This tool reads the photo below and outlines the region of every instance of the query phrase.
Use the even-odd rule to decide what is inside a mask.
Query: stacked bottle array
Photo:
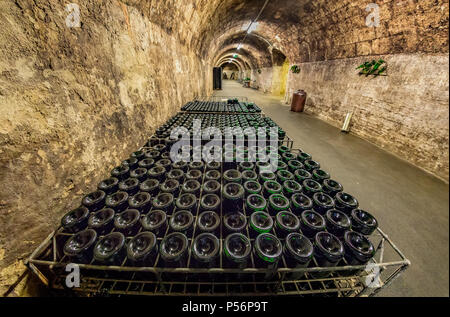
[[[287,147],[256,149],[261,155],[256,157],[257,162],[235,161],[248,149],[232,147],[225,148],[224,156],[236,158],[230,162],[171,162],[169,153],[170,147],[163,144],[159,144],[145,151],[137,151],[111,171],[111,177],[98,184],[98,190],[85,196],[80,207],[67,213],[61,221],[64,232],[73,234],[65,243],[63,252],[70,262],[110,265],[205,268],[219,267],[226,268],[265,268],[272,272],[278,267],[309,267],[314,266],[329,267],[343,265],[364,265],[374,256],[375,249],[368,237],[377,227],[377,221],[370,213],[359,208],[358,200],[344,191],[341,184],[331,178],[309,154],[304,152],[292,153]],[[276,172],[269,171],[269,163],[257,160],[264,155],[275,156],[279,159]],[[266,273],[265,279],[274,278],[273,274]],[[314,276],[321,277],[329,273],[315,273]]]
[[[197,100],[189,102],[181,108],[182,111],[197,112],[214,112],[241,113],[245,114],[260,113],[261,109],[256,105],[254,103],[240,102],[236,99],[230,99],[226,102],[202,101],[197,101]]]
[[[171,118],[164,124],[157,129],[153,139],[168,139],[170,142],[170,135],[172,130],[177,127],[183,127],[192,133],[193,129],[194,120],[201,120],[201,129],[205,129],[211,127],[219,128],[221,132],[224,136],[227,128],[242,128],[243,131],[247,128],[254,128],[257,134],[259,128],[264,128],[266,131],[266,136],[268,140],[270,138],[271,128],[275,127],[278,132],[276,136],[280,141],[284,140],[286,136],[285,131],[274,122],[271,118],[258,115],[223,114],[179,113]]]

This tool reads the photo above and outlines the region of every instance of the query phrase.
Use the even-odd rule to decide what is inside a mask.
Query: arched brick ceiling
[[[245,42],[242,42],[245,36],[246,32],[241,32],[231,36],[227,38],[222,37],[223,41],[219,41],[218,47],[220,48],[215,49],[213,61],[215,60],[226,52],[230,51],[230,50],[237,54],[247,56],[255,62],[255,67],[258,68],[266,67],[270,67],[272,63],[271,52],[271,48],[267,42],[263,40],[259,37],[252,34],[245,39]],[[240,43],[242,46],[240,50],[236,49]]]
[[[231,53],[230,53],[223,55],[214,65],[214,66],[218,66],[222,61],[233,59],[239,63],[242,67],[244,69],[251,69],[257,67],[251,63],[248,59],[242,56],[235,58],[233,58],[233,54]]]
[[[236,54],[239,56],[237,57],[247,62],[251,67],[252,68],[257,68],[262,64],[257,60],[259,59],[252,54],[255,54],[251,52],[243,48],[242,48],[238,51],[237,52],[235,48],[225,48],[218,54],[216,60],[215,58],[214,63],[217,63],[217,59],[218,60],[225,56],[232,56]]]
[[[244,40],[254,47],[255,55],[269,56],[267,49],[272,45],[288,58],[291,63],[329,60],[375,54],[388,54],[419,52],[429,53],[448,52],[448,14],[442,13],[448,10],[448,0],[437,0],[433,1],[411,0],[396,1],[392,0],[380,1],[381,25],[377,28],[370,28],[366,26],[368,0],[270,0],[258,20],[257,29]],[[264,3],[264,0],[169,0],[162,1],[136,0],[117,0],[139,9],[151,22],[159,25],[164,31],[177,37],[179,41],[194,50],[208,62],[212,62],[223,48],[232,44],[237,46],[249,23],[255,19]],[[433,16],[432,22],[422,17]],[[262,58],[258,65],[266,65]]]

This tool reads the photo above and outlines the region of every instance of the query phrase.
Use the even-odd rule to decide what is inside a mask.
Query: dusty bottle
[[[186,235],[186,236],[190,236],[192,234],[194,218],[191,212],[186,210],[180,210],[175,212],[173,216],[170,218],[169,225],[172,231],[179,232],[180,232]]]
[[[148,214],[141,218],[140,222],[144,231],[150,231],[154,233],[158,238],[162,237],[165,235],[168,223],[167,218],[167,216],[165,212],[161,210],[153,210],[148,213]]]
[[[138,162],[138,165],[140,168],[144,168],[148,170],[149,169],[153,167],[155,163],[154,159],[149,158],[145,158]]]
[[[161,192],[165,193],[169,193],[176,197],[179,195],[180,189],[180,185],[178,181],[174,179],[166,179],[165,181],[160,184],[160,188]]]
[[[81,206],[77,208],[66,213],[61,220],[61,225],[66,232],[75,233],[85,229],[87,227],[89,215],[89,211],[85,206]]]
[[[286,241],[284,245],[283,253],[285,257],[286,263],[289,268],[306,268],[309,264],[312,259],[313,255],[314,249],[312,242],[305,236],[299,233],[291,233],[286,237]],[[295,272],[287,274],[286,278],[293,280],[297,280],[303,277],[304,273],[302,272]]]
[[[137,168],[138,166],[138,159],[135,157],[131,157],[128,159],[123,161],[121,165],[128,166],[130,170],[131,171]]]
[[[250,237],[255,238],[259,235],[263,233],[268,233],[272,230],[273,226],[273,220],[268,213],[264,212],[254,212],[250,217],[249,227],[249,231]]]
[[[223,177],[224,184],[232,183],[236,183],[241,184],[242,182],[242,174],[237,170],[232,169],[224,172]]]
[[[156,179],[160,182],[163,181],[166,173],[166,169],[163,166],[157,165],[148,170],[148,178]]]
[[[220,243],[218,238],[214,234],[210,233],[201,233],[194,239],[192,249],[192,254],[194,262],[194,267],[207,268],[212,268],[218,265],[217,263],[220,251]]]
[[[207,180],[203,185],[203,194],[215,194],[219,195],[220,194],[221,186],[219,182],[215,180]]]
[[[220,218],[218,214],[216,212],[212,211],[203,211],[199,216],[197,222],[197,229],[201,232],[207,232],[211,233],[216,234],[216,235],[220,233]]]
[[[188,245],[188,239],[183,233],[179,232],[174,232],[166,236],[165,236],[161,243],[160,248],[160,254],[165,266],[168,267],[186,267],[187,263]]]
[[[311,210],[313,206],[313,201],[309,197],[304,194],[300,193],[296,193],[291,196],[290,207],[291,207],[291,211],[298,215],[300,215],[303,211],[307,210]]]
[[[122,233],[128,237],[133,236],[137,233],[139,229],[139,225],[140,215],[139,211],[135,209],[128,209],[118,214],[114,221],[114,226],[116,230]]]
[[[147,180],[141,183],[140,184],[139,188],[141,192],[146,192],[150,194],[151,196],[155,195],[159,192],[160,182],[156,179],[147,179]]]
[[[354,209],[351,213],[352,229],[355,231],[368,236],[372,234],[377,228],[378,227],[378,223],[374,216],[372,216],[369,212],[359,209]]]
[[[211,180],[220,181],[221,177],[221,173],[217,170],[210,170],[205,173],[205,180]]]
[[[237,212],[233,213],[229,213],[224,216],[223,221],[224,228],[224,232],[228,234],[240,232],[244,232],[247,224],[247,220],[245,216],[241,213],[240,212]]]
[[[149,267],[154,265],[158,252],[157,237],[151,232],[142,232],[134,236],[130,241],[127,246],[127,257],[133,266],[145,266]]]
[[[286,211],[281,211],[276,215],[275,220],[276,218],[275,226],[278,238],[285,238],[291,233],[298,232],[300,227],[300,222],[298,218],[293,213]]]
[[[90,212],[94,212],[99,210],[103,208],[105,203],[105,199],[106,195],[104,191],[99,190],[94,192],[90,193],[83,197],[82,202],[82,203],[85,207],[89,209]]]
[[[135,178],[139,180],[139,182],[142,182],[146,180],[148,175],[147,174],[148,170],[145,168],[140,167],[133,170],[130,173],[130,178]]]
[[[329,210],[334,208],[335,204],[333,198],[322,192],[319,192],[314,194],[312,200],[313,200],[314,210],[318,212],[322,215],[323,215]]]
[[[115,213],[113,209],[109,208],[105,208],[91,214],[88,221],[88,227],[96,231],[99,236],[107,234],[111,232],[114,226],[114,221]]]
[[[186,176],[186,180],[195,180],[199,182],[203,181],[202,180],[203,174],[200,170],[193,169],[195,170],[190,170],[184,175]]]
[[[343,212],[336,209],[331,209],[326,212],[325,218],[326,222],[326,230],[339,238],[342,238],[345,232],[351,229],[351,222],[349,217],[344,213]]]
[[[249,260],[251,251],[251,243],[249,239],[244,235],[240,233],[232,233],[225,238],[224,245],[224,266],[230,268],[239,268],[243,269],[247,267],[247,264]]]
[[[106,195],[108,195],[118,191],[118,189],[119,179],[112,177],[111,177],[100,182],[98,186],[98,190],[105,192]]]
[[[135,178],[129,178],[125,180],[120,182],[119,185],[119,190],[125,192],[126,192],[131,196],[135,194],[139,191],[139,180]]]
[[[152,204],[153,208],[162,210],[167,213],[171,213],[174,203],[174,197],[172,194],[168,193],[160,193],[153,199]]]
[[[325,230],[326,226],[324,218],[318,213],[312,210],[307,210],[302,212],[301,217],[300,228],[303,234],[309,238],[310,239],[314,239],[314,238],[317,233]]]
[[[350,215],[352,210],[358,208],[359,204],[357,200],[352,196],[351,195],[344,192],[338,192],[334,197],[336,209],[340,210],[344,212],[348,215]]]
[[[124,165],[120,165],[120,166],[114,168],[111,172],[111,176],[117,178],[121,181],[126,179],[129,178],[130,173],[130,169],[129,166]]]
[[[105,204],[107,208],[111,208],[112,209],[117,213],[119,213],[125,210],[128,206],[128,200],[129,196],[127,192],[119,191],[106,197],[106,199]]]
[[[197,198],[200,194],[201,185],[199,181],[195,180],[187,180],[183,183],[182,187],[182,191],[183,193],[187,193],[194,194]]]
[[[145,192],[139,192],[133,196],[129,197],[128,202],[130,209],[134,209],[138,210],[141,214],[147,214],[151,207],[151,196],[149,193]]]
[[[252,181],[256,181],[258,180],[258,176],[257,176],[256,172],[255,172],[251,170],[246,170],[241,173],[242,175],[242,182]]]
[[[243,201],[245,192],[243,186],[237,183],[227,183],[223,188],[222,192],[223,202],[223,213],[237,212],[243,210]]]
[[[94,259],[99,262],[103,264],[110,265],[121,265],[126,255],[125,237],[122,233],[118,232],[113,232],[101,238],[97,243],[94,248]]]
[[[221,201],[219,196],[215,194],[206,194],[208,195],[203,195],[200,201],[200,204],[201,210],[207,211],[206,210],[218,211],[220,207],[220,203]]]
[[[194,194],[187,193],[183,193],[176,201],[176,207],[181,210],[187,210],[191,212],[191,213],[195,213],[196,212],[197,204],[197,200]]]
[[[71,263],[78,263],[89,264],[92,260],[94,244],[97,238],[97,232],[91,229],[87,229],[77,233],[69,238],[65,244],[63,250],[64,254],[69,258]]]

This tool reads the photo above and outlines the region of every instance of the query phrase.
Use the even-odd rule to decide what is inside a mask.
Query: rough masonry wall
[[[397,54],[399,55],[377,56],[386,60],[388,67],[387,76],[367,77],[358,75],[355,67],[369,59],[364,57],[350,59],[300,64],[301,70],[299,74],[289,74],[287,99],[291,103],[293,90],[304,89],[308,94],[305,111],[337,126],[342,126],[346,113],[355,110],[351,128],[352,132],[434,174],[448,181],[449,167],[449,82],[448,73],[449,63],[448,54],[434,55],[410,54]]]
[[[108,177],[110,170],[129,156],[131,152],[143,145],[156,127],[177,111],[181,105],[197,96],[210,94],[209,67],[175,37],[143,16],[138,10],[115,1],[87,0],[80,2],[82,28],[67,28],[65,21],[67,13],[61,1],[52,0],[40,1],[0,1],[0,123],[0,181],[0,285],[5,284],[18,265],[14,261],[28,255],[55,227],[63,214],[79,205],[82,195],[94,190],[101,179]]]

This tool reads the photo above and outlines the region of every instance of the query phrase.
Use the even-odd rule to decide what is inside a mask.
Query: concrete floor
[[[412,264],[404,273],[387,288],[380,292],[379,296],[449,296],[449,185],[366,141],[351,134],[344,134],[338,129],[318,119],[304,113],[293,113],[288,106],[281,102],[281,97],[266,95],[256,90],[244,88],[235,81],[226,80],[223,84],[223,90],[214,92],[214,96],[246,96],[260,107],[269,116],[282,127],[294,141],[294,147],[300,148],[309,153],[331,174],[332,178],[343,184],[345,191],[355,196],[359,201],[361,207],[375,215],[379,222],[380,227],[402,251]]]

